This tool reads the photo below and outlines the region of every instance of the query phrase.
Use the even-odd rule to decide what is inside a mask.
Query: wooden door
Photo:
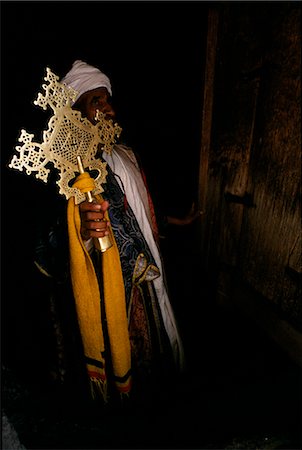
[[[301,212],[300,207],[301,153],[300,110],[301,81],[300,58],[300,5],[294,4],[269,5],[258,4],[215,6],[209,13],[208,44],[200,168],[200,207],[206,211],[201,228],[201,257],[207,276],[219,299],[232,296],[234,280],[239,279],[296,327],[301,327]]]

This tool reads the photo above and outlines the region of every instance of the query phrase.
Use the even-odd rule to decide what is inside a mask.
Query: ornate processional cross
[[[48,123],[48,129],[43,132],[43,143],[33,142],[34,135],[28,133],[23,129],[18,140],[24,144],[15,148],[19,155],[14,155],[8,167],[21,171],[25,170],[28,175],[35,174],[36,178],[41,179],[46,183],[50,169],[48,168],[50,163],[59,171],[59,179],[57,183],[60,189],[59,193],[63,195],[68,199],[74,195],[76,204],[85,200],[85,196],[77,188],[73,188],[68,184],[79,173],[78,164],[78,157],[81,158],[84,169],[96,170],[98,174],[95,179],[95,186],[94,195],[103,192],[102,184],[105,183],[107,172],[105,163],[95,157],[100,143],[103,152],[111,153],[112,147],[122,130],[117,124],[113,124],[112,120],[106,120],[102,113],[98,112],[98,121],[96,125],[91,124],[87,119],[82,117],[80,112],[71,109],[71,102],[76,98],[77,92],[58,81],[59,77],[53,73],[47,67],[45,80],[49,84],[42,84],[45,94],[39,93],[37,100],[33,103],[46,110],[49,105],[54,113]]]

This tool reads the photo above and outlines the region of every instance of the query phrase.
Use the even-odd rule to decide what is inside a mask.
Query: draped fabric
[[[160,272],[126,196],[110,167],[107,165],[107,181],[104,187],[103,198],[109,201],[110,205],[108,212],[111,226],[119,252],[124,281],[126,296],[126,301],[134,378],[136,373],[140,380],[159,376],[158,368],[165,365],[166,371],[171,371],[173,363],[172,349],[161,315],[158,299],[152,282],[161,276]]]
[[[134,154],[125,146],[115,146],[111,155],[101,155],[107,163],[108,174],[102,195],[110,204],[108,211],[110,223],[118,250],[125,290],[125,297],[129,336],[131,348],[131,362],[133,382],[133,391],[138,384],[142,386],[142,392],[146,391],[145,386],[166,376],[172,379],[176,367],[182,369],[184,365],[183,349],[176,322],[167,292],[163,267],[156,238],[156,227],[148,193]],[[59,308],[63,308],[67,298],[60,294],[62,286],[71,283],[67,272],[64,282],[62,272],[58,273],[58,265],[68,268],[69,256],[63,244],[66,239],[66,228],[62,217],[41,238],[37,247],[36,264],[43,272],[48,274],[55,285],[55,296],[60,300]],[[64,337],[61,342],[65,343],[65,353],[71,362],[74,357],[74,332],[69,312],[65,312],[65,317],[59,327]],[[104,293],[103,258],[94,248],[90,254],[98,279],[101,299]],[[114,384],[114,374],[112,368],[112,356],[107,348],[104,355],[108,376]],[[108,331],[105,304],[101,300],[102,318],[105,347],[108,339]],[[77,369],[80,358],[76,357],[77,361],[69,367]]]
[[[107,326],[114,380],[118,389],[122,393],[129,392],[131,384],[130,346],[127,322],[127,316],[125,304],[125,292],[118,250],[113,235],[111,235],[112,247],[105,252],[102,263],[103,287],[103,299],[101,299],[98,281],[92,261],[83,243],[80,232],[81,223],[80,219],[79,208],[73,197],[69,199],[67,211],[70,251],[70,262],[71,278],[77,313],[78,321],[83,343],[88,374],[93,392],[99,389],[105,401],[107,400],[106,389],[107,383],[105,361],[103,356],[105,352],[103,329],[104,320],[101,316],[101,300],[105,306]],[[93,180],[87,172],[78,176],[73,185],[83,192],[93,190],[94,186]]]
[[[88,91],[101,87],[105,87],[112,96],[111,84],[109,78],[105,74],[95,67],[90,65],[85,62],[81,60],[76,60],[73,64],[70,70],[61,80],[61,82],[74,89],[77,93],[74,103],[79,99],[81,95]]]
[[[115,145],[111,155],[103,154],[103,158],[107,163],[108,176],[107,177],[107,182],[104,186],[104,198],[106,197],[113,206],[108,212],[114,223],[115,198],[120,197],[119,206],[122,212],[122,204],[126,205],[120,219],[128,221],[127,217],[132,217],[131,223],[135,224],[135,242],[142,242],[137,248],[146,249],[144,255],[149,263],[156,265],[158,272],[158,276],[154,277],[152,281],[158,302],[165,330],[168,335],[176,366],[182,371],[185,367],[185,358],[181,339],[179,333],[177,324],[168,294],[165,279],[164,269],[156,240],[156,231],[153,225],[152,210],[150,210],[150,202],[147,189],[140,169],[134,154],[130,148],[122,145]],[[117,222],[117,227],[113,227],[117,242],[119,246],[119,239],[115,233],[119,234],[120,226]],[[127,266],[131,265],[131,271],[134,265],[134,260],[125,260]]]
[[[135,270],[137,260],[142,254],[145,261],[145,268],[140,264],[141,270],[148,273],[148,281],[157,278],[160,274],[156,265],[153,256],[141,231],[135,216],[124,194],[119,186],[111,169],[107,166],[108,175],[106,184],[104,186],[103,198],[109,201],[110,205],[108,212],[111,225],[119,251],[124,279],[125,288],[127,295],[127,308],[128,310],[134,276],[136,279],[140,276],[138,268]]]

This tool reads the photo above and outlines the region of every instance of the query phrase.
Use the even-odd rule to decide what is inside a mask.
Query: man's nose
[[[110,104],[108,104],[104,107],[103,112],[104,113],[106,118],[114,118],[115,116],[115,112],[113,108]]]

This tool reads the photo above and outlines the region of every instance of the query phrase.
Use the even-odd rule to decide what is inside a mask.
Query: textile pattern
[[[108,211],[110,222],[119,251],[126,293],[126,305],[128,310],[131,295],[134,269],[139,255],[143,253],[148,265],[156,266],[154,259],[149,249],[145,239],[141,231],[134,214],[128,202],[124,193],[121,189],[109,165],[107,165],[108,174],[106,183],[103,187],[104,191],[102,195],[104,199],[109,201],[110,205]]]

